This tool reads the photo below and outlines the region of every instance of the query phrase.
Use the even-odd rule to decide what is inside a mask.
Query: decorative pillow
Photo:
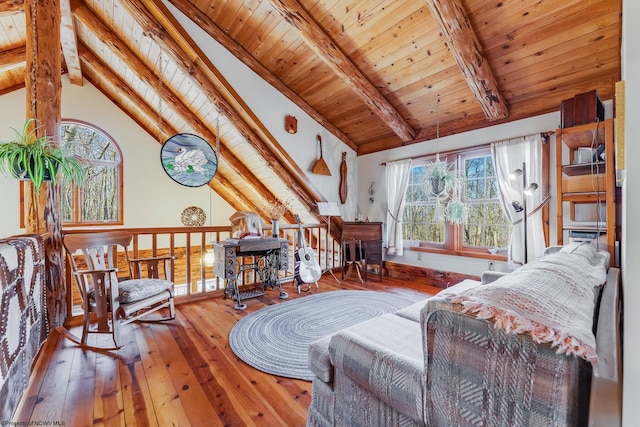
[[[139,301],[145,298],[156,295],[167,290],[171,291],[172,287],[172,282],[168,280],[158,279],[132,279],[123,281],[118,284],[119,294],[119,303],[124,304]]]
[[[585,258],[590,263],[596,253],[596,249],[593,245],[588,242],[581,242],[579,243],[571,243],[562,247],[559,252],[579,255]]]

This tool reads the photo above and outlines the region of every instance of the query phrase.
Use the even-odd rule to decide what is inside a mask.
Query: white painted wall
[[[62,118],[82,120],[98,127],[110,135],[118,144],[122,152],[124,160],[124,221],[126,227],[146,227],[181,226],[181,213],[184,208],[191,206],[201,207],[207,214],[209,224],[209,213],[211,210],[211,223],[215,225],[227,224],[229,216],[235,211],[223,200],[206,186],[195,188],[186,187],[176,183],[165,173],[160,162],[161,145],[107,99],[94,87],[86,81],[82,87],[74,86],[69,83],[67,76],[63,76],[62,101]],[[24,232],[19,226],[19,185],[17,180],[0,176],[0,197],[2,204],[0,223],[0,236],[7,236]],[[25,120],[26,100],[25,90],[18,90],[0,97],[0,140],[5,141],[13,138],[14,134],[10,127],[21,129]]]
[[[8,236],[22,233],[19,227],[19,186],[17,181],[0,174],[0,238]],[[20,131],[25,120],[25,114],[26,96],[24,90],[9,93],[0,97],[0,141],[6,141],[11,140],[15,137],[15,133],[11,128]]]
[[[640,264],[638,260],[640,256],[640,223],[638,219],[640,211],[640,166],[640,145],[638,141],[640,134],[640,76],[640,28],[638,24],[640,17],[640,3],[636,0],[623,0],[622,78],[626,84],[625,103],[625,118],[626,176],[622,189],[622,228],[623,240],[621,262],[623,275],[624,319],[623,425],[629,427],[638,425],[640,421],[640,359],[640,335],[638,327],[640,323],[640,311],[636,309],[636,303],[640,303]]]

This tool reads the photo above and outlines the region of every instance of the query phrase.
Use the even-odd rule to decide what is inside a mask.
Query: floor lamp
[[[340,217],[341,215],[340,211],[336,202],[317,202],[317,204],[319,215],[327,217],[327,230],[325,242],[326,252],[326,269],[322,272],[321,277],[327,272],[329,272],[337,282],[338,284],[342,284],[337,278],[333,272],[333,268],[329,266],[329,260],[328,262],[329,252],[329,239],[331,227],[331,217],[336,216]],[[334,259],[333,243],[331,246],[331,255],[332,267]]]
[[[517,179],[520,175],[522,178],[522,190],[523,188],[522,203],[515,201],[511,202],[515,212],[523,212],[523,225],[524,233],[523,238],[524,242],[523,265],[528,262],[528,249],[527,236],[528,232],[527,225],[527,216],[528,214],[526,198],[532,195],[539,186],[535,183],[527,184],[526,169],[526,165],[523,161],[521,169],[516,169],[509,175],[512,180]]]

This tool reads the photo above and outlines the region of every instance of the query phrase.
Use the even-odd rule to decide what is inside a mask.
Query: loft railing
[[[172,279],[175,284],[177,302],[203,297],[224,288],[224,281],[215,275],[213,268],[213,242],[226,240],[231,234],[231,226],[203,226],[199,227],[135,228],[118,228],[133,233],[132,254],[134,258],[170,255],[174,257],[172,268]],[[322,270],[334,269],[340,266],[340,245],[327,232],[327,224],[303,224],[302,228],[307,246],[314,250]],[[293,280],[295,272],[295,252],[298,246],[297,232],[299,226],[294,224],[281,224],[279,228],[279,237],[289,241],[290,262],[287,270],[281,272],[281,282],[287,282]],[[66,277],[68,313],[78,313],[80,302],[78,291],[70,273],[72,269],[66,268]],[[238,278],[240,286],[251,285],[259,282],[259,277],[253,271],[247,271]],[[107,230],[106,229],[91,229],[64,229],[63,235]],[[271,237],[271,229],[263,229],[263,235]],[[128,271],[124,262],[121,269],[124,272]]]

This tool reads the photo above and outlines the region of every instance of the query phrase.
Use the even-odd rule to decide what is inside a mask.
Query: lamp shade
[[[537,190],[538,186],[538,184],[536,183],[532,183],[524,189],[524,194],[531,196]]]

